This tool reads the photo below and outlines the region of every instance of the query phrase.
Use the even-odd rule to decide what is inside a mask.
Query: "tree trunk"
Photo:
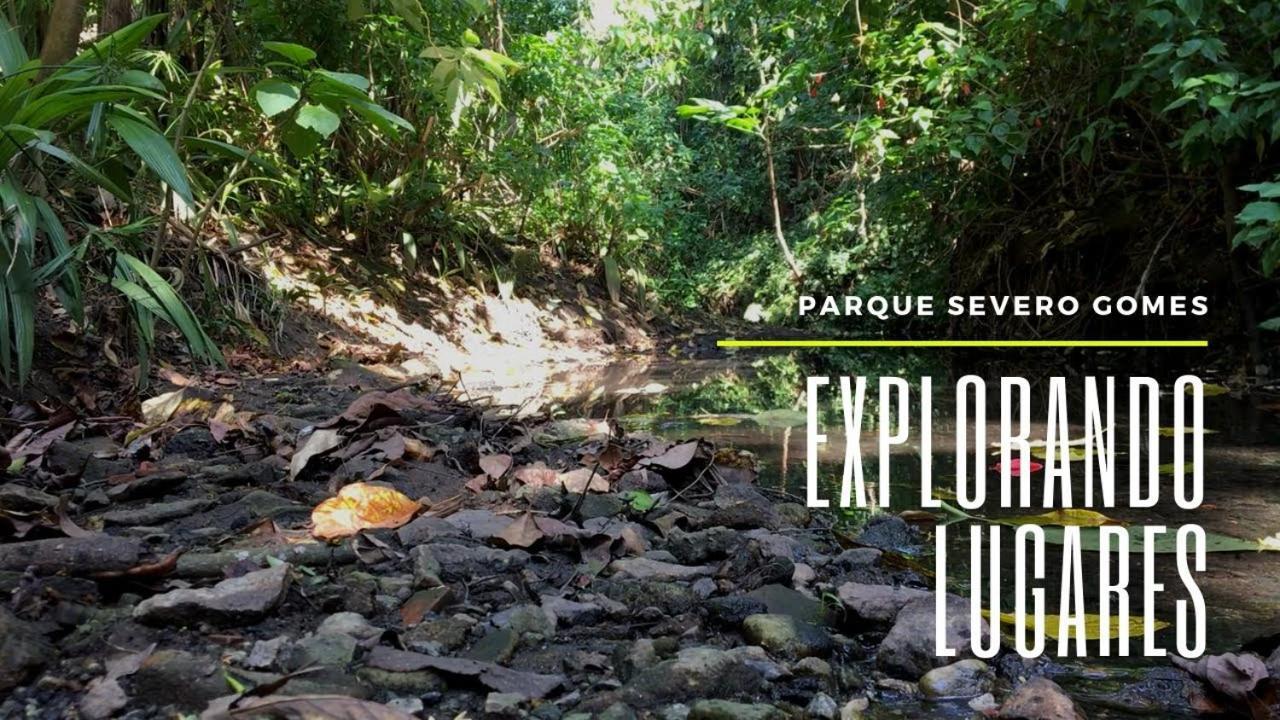
[[[122,28],[133,22],[133,0],[103,0],[101,14],[99,21],[99,36],[104,36]]]
[[[762,136],[766,158],[767,176],[769,184],[774,226],[775,238],[780,250],[796,281],[802,280],[803,274],[787,243],[783,230],[774,165],[772,145],[766,134]]]
[[[77,51],[81,33],[83,29],[86,9],[85,0],[54,0],[49,17],[40,56],[40,60],[43,67],[42,73],[47,73],[57,66],[61,66],[74,57]]]

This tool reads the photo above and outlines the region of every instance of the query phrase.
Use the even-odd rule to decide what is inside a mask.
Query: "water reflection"
[[[889,357],[873,354],[857,357],[779,355],[619,365],[594,376],[594,382],[581,382],[585,372],[575,376],[585,391],[558,396],[559,409],[567,414],[617,418],[629,430],[645,430],[673,438],[704,437],[723,446],[751,451],[760,459],[760,483],[804,496],[806,434],[803,422],[805,377],[846,374],[856,367],[866,376],[895,375],[914,382],[925,374],[934,377],[931,442],[933,483],[942,489],[954,484],[955,423],[951,397],[955,374],[939,364],[939,355],[900,354]],[[1126,509],[1128,468],[1125,456],[1117,460],[1117,506],[1104,513],[1133,526],[1199,524],[1209,531],[1252,540],[1280,532],[1280,493],[1275,470],[1280,467],[1280,424],[1275,413],[1261,410],[1254,403],[1227,395],[1205,398],[1206,427],[1217,431],[1205,440],[1205,503],[1197,510],[1182,510],[1171,501],[1172,479],[1162,478],[1162,502],[1150,509]],[[1210,553],[1207,571],[1196,577],[1208,603],[1210,652],[1238,649],[1247,640],[1280,631],[1280,565],[1270,553]],[[890,467],[890,511],[920,509],[921,462],[918,420],[908,444],[894,447]],[[826,497],[837,498],[847,438],[835,389],[827,394],[820,413],[828,443],[819,449],[820,477]],[[969,533],[965,522],[949,530],[949,589],[966,593],[969,574]],[[1167,590],[1156,597],[1157,616],[1173,621],[1175,600],[1184,598],[1173,555],[1159,555],[1155,577]],[[868,393],[863,426],[856,432],[867,480],[878,479],[875,392]],[[1055,614],[1061,579],[1061,548],[1049,545],[1046,558],[1049,612]],[[1012,531],[1002,538],[1003,607],[1012,608]],[[1098,553],[1084,553],[1086,602],[1093,613],[1097,606]],[[1132,615],[1142,612],[1142,558],[1134,557],[1130,566]],[[1044,370],[1033,382],[1033,418],[1044,418]],[[1079,421],[1083,406],[1083,384],[1070,381],[1073,419]],[[992,501],[973,514],[994,517],[1041,512],[1001,509]],[[998,438],[998,408],[988,411],[987,439]],[[1171,462],[1171,438],[1161,440],[1162,462]],[[1151,663],[1141,657],[1140,640],[1134,639],[1131,662]],[[1073,470],[1074,497],[1081,498],[1082,473]],[[845,515],[851,524],[864,520],[867,512],[850,510]],[[911,416],[919,419],[918,387],[913,387]],[[1173,648],[1173,632],[1159,634],[1159,646]],[[1162,417],[1171,418],[1171,400],[1162,398]],[[1044,437],[1043,420],[1032,429],[1031,437]],[[1072,425],[1071,437],[1084,437],[1083,427]],[[1124,407],[1124,393],[1119,391],[1117,405]]]

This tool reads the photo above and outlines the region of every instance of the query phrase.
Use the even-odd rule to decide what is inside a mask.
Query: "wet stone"
[[[739,626],[748,616],[768,612],[769,608],[762,600],[752,597],[737,595],[708,599],[704,605],[707,610],[709,619],[713,622],[724,626],[733,627]]]
[[[589,493],[582,501],[579,511],[579,516],[584,520],[595,518],[610,517],[621,514],[627,508],[627,502],[617,495],[609,494]]]
[[[882,550],[897,550],[913,548],[921,543],[920,534],[898,515],[880,514],[872,517],[856,539],[858,544]]]
[[[975,658],[963,660],[931,670],[920,679],[919,686],[921,694],[930,699],[967,699],[986,693],[992,688],[994,677],[992,671],[985,662]]]
[[[0,509],[16,512],[29,512],[53,508],[58,504],[58,497],[37,489],[15,483],[6,483],[0,486]]]
[[[415,626],[402,636],[406,646],[415,650],[422,648],[427,648],[449,652],[461,647],[467,641],[470,625],[453,618],[442,618],[435,620],[425,621]]]
[[[870,622],[891,623],[906,604],[914,600],[933,598],[932,592],[926,590],[896,586],[853,583],[845,583],[838,588],[838,596],[845,606],[856,618]]]
[[[932,669],[955,660],[935,656],[935,601],[933,597],[915,599],[906,604],[898,614],[893,627],[883,640],[877,656],[877,665],[883,671],[898,678],[917,679]],[[946,639],[948,646],[957,649],[957,660],[972,652],[970,640],[970,615],[968,602],[956,596],[948,596],[946,604]],[[984,633],[989,631],[984,620],[982,627]]]
[[[759,704],[749,704],[724,700],[699,700],[692,705],[687,720],[786,720],[787,714],[771,705]]]
[[[815,625],[797,620],[789,615],[758,614],[747,617],[743,624],[743,636],[753,644],[759,645],[774,654],[786,657],[803,657],[824,655],[830,653],[834,646],[834,642],[827,631]]]
[[[336,668],[344,668],[354,660],[358,646],[357,640],[349,635],[335,634],[317,634],[299,641],[292,651],[287,669],[293,671],[312,666],[318,666]]]
[[[763,602],[769,613],[788,615],[801,621],[819,624],[823,622],[825,614],[821,602],[787,587],[776,584],[762,586],[748,593],[749,597]]]
[[[196,499],[150,504],[142,507],[114,510],[102,514],[103,521],[109,524],[134,526],[158,524],[205,510],[212,505],[212,500]]]
[[[1078,711],[1070,697],[1054,682],[1042,677],[1037,677],[1029,680],[1014,690],[999,708],[996,716],[1002,720],[1082,720],[1085,716]]]
[[[228,687],[216,657],[195,654],[181,650],[164,649],[156,651],[145,660],[137,671],[125,680],[129,696],[149,699],[157,705],[170,705],[189,710],[203,710],[210,700],[228,694]]]
[[[667,538],[666,549],[682,563],[691,565],[702,564],[708,561],[721,559],[728,555],[739,542],[739,536],[737,532],[725,527],[714,527],[694,532],[686,532],[677,528]]]

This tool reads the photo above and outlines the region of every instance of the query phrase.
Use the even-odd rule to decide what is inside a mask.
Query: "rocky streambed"
[[[482,717],[699,719],[913,717],[1071,718],[1137,711],[1166,716],[1204,710],[1250,713],[1271,704],[1269,672],[1260,655],[1230,655],[1182,668],[1162,666],[1074,699],[1053,680],[1069,669],[1008,654],[995,661],[934,657],[934,599],[926,569],[912,558],[927,539],[899,516],[878,515],[862,528],[845,529],[782,494],[758,487],[752,456],[695,439],[678,442],[622,432],[602,421],[523,419],[460,403],[428,386],[371,389],[368,382],[313,375],[250,379],[210,375],[159,390],[138,416],[88,417],[27,403],[9,409],[10,476],[0,491],[0,584],[6,599],[0,618],[0,718],[409,718]],[[950,597],[947,633],[953,647],[967,647],[968,603]],[[356,485],[390,493],[365,506],[333,499]],[[315,509],[329,501],[325,522],[348,528],[337,538],[318,539]],[[387,497],[413,500],[386,508]]]

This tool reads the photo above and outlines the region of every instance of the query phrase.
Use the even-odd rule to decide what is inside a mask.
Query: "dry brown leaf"
[[[201,716],[208,718],[274,718],[280,720],[414,720],[414,715],[375,702],[336,695],[302,695],[296,696],[270,695],[262,698],[246,697],[238,701],[238,706],[230,709],[223,714]]]
[[[342,440],[337,430],[327,429],[316,429],[293,455],[290,465],[290,480],[295,479],[306,467],[313,458],[324,454],[336,448],[341,444]]]
[[[514,472],[513,477],[523,484],[535,487],[547,487],[556,485],[559,475],[558,471],[548,468],[542,461],[535,464],[521,467]]]
[[[646,466],[656,466],[672,470],[677,470],[688,466],[696,456],[700,445],[700,441],[694,440],[673,446],[660,455],[642,460],[640,464]]]
[[[511,547],[528,548],[544,538],[545,534],[539,527],[532,513],[527,511],[511,522],[505,529],[493,536]]]
[[[609,491],[609,484],[606,476],[597,472],[592,468],[585,467],[563,473],[558,476],[556,482],[562,485],[571,492],[580,493],[585,491],[604,492]]]
[[[407,524],[422,506],[402,493],[392,488],[362,483],[353,483],[342,488],[337,495],[322,502],[312,511],[313,536],[326,540],[349,536],[366,529],[381,528],[394,528]]]
[[[511,468],[513,460],[511,456],[507,454],[491,454],[480,457],[479,462],[480,468],[490,477],[496,480],[499,479]]]

